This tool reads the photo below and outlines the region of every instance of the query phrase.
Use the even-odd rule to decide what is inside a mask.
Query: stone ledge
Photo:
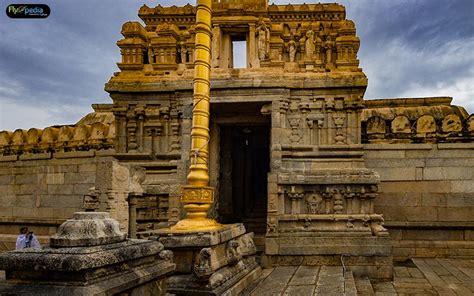
[[[265,254],[270,255],[340,255],[349,254],[355,256],[390,256],[392,252],[392,243],[390,237],[316,237],[310,236],[302,237],[289,236],[285,237],[267,237]]]
[[[72,281],[63,286],[51,281],[44,282],[40,284],[23,282],[19,285],[16,283],[0,282],[0,294],[12,295],[52,295],[56,296],[65,295],[113,295],[138,286],[145,285],[150,281],[162,279],[165,275],[174,271],[174,264],[164,261],[146,265],[134,267],[130,270],[121,271],[117,274],[108,275],[106,280],[102,279],[85,283]]]
[[[416,144],[410,144],[406,143],[408,144],[364,144],[364,150],[432,150],[435,146],[436,145],[424,143]]]
[[[94,157],[95,155],[95,151],[91,150],[87,151],[79,151],[61,152],[57,152],[53,153],[53,158],[59,158],[57,159],[68,158],[85,158]]]
[[[50,159],[52,158],[52,154],[51,152],[47,152],[45,153],[33,153],[23,154],[19,156],[19,160],[26,160],[24,161],[31,160],[37,160]]]
[[[219,244],[244,234],[246,229],[242,223],[232,224],[226,225],[221,229],[213,231],[193,232],[178,232],[172,233],[162,230],[155,231],[154,234],[158,236],[158,241],[163,244],[166,248],[199,247],[207,247]]]
[[[474,143],[438,143],[437,146],[439,150],[452,149],[474,149]],[[473,156],[474,158],[474,153]]]
[[[9,162],[16,161],[18,160],[18,156],[16,155],[1,155],[0,158],[0,162]]]
[[[114,264],[146,256],[157,255],[164,249],[163,245],[155,241],[143,240],[135,240],[131,239],[123,242],[107,245],[88,247],[54,248],[48,247],[23,249],[0,254],[0,269],[11,270],[30,270],[32,266],[38,267],[40,269],[56,271],[78,271],[101,267],[101,266]]]
[[[384,227],[389,228],[418,228],[427,229],[425,228],[432,229],[474,229],[474,222],[467,221],[463,221],[455,222],[457,221],[429,222],[415,222],[393,221],[384,221]]]
[[[418,98],[401,98],[379,99],[366,99],[365,103],[368,109],[375,108],[399,107],[418,106],[433,106],[444,105],[449,106],[451,105],[452,97],[422,97]]]
[[[43,226],[58,226],[62,224],[62,223],[66,221],[66,219],[59,219],[37,218],[33,218],[11,217],[0,217],[0,225],[5,224],[27,225]]]
[[[97,150],[95,151],[95,155],[98,156],[104,157],[109,156],[114,156],[116,153],[115,149],[111,148],[113,149]]]

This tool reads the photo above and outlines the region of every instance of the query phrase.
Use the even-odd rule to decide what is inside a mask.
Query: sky
[[[9,19],[4,11],[10,1],[0,0],[2,10],[0,14],[0,130],[28,129],[32,127],[41,128],[57,124],[73,124],[86,114],[92,112],[91,103],[113,103],[104,89],[104,85],[114,72],[118,71],[116,63],[120,61],[120,54],[115,42],[122,38],[120,32],[122,23],[131,20],[138,21],[138,8],[144,4],[153,7],[159,4],[163,6],[184,5],[190,1],[78,0],[62,0],[33,2],[47,4],[51,9],[51,15],[45,19]],[[437,96],[453,96],[453,104],[465,107],[469,113],[474,113],[474,0],[346,0],[338,2],[346,6],[347,18],[355,21],[358,35],[362,41],[358,56],[361,66],[370,80],[365,99]],[[332,1],[287,1],[273,1],[277,4],[328,2]],[[26,0],[19,3],[31,3]]]

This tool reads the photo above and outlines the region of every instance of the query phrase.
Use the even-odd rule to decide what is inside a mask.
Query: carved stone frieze
[[[306,174],[302,175],[292,172],[282,172],[278,174],[278,183],[281,184],[372,184],[376,184],[379,182],[380,178],[378,174],[372,171],[365,169],[359,170],[309,170]]]
[[[325,214],[333,214],[337,215],[344,214],[374,214],[373,201],[378,192],[378,186],[373,184],[333,185],[311,185],[289,185],[281,186],[286,193],[284,198],[288,201],[285,204],[285,213],[294,215],[301,214],[308,214],[312,215]]]
[[[447,97],[436,98],[403,99],[379,100],[369,101],[369,108],[365,109],[362,116],[362,138],[364,142],[416,143],[425,142],[431,143],[454,142],[464,142],[473,137],[469,130],[470,123],[472,119],[463,108],[451,105],[450,106],[451,98]],[[389,128],[382,129],[383,121]],[[388,108],[384,105],[390,103],[394,107]]]

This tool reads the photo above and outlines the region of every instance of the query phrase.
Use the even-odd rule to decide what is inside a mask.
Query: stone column
[[[131,193],[128,195],[129,215],[129,237],[132,238],[136,238],[137,220],[137,209],[136,207],[138,203],[138,199],[143,196],[140,194]]]
[[[256,56],[255,35],[255,24],[249,24],[248,44],[247,61],[247,67],[250,68],[257,68],[259,64]]]

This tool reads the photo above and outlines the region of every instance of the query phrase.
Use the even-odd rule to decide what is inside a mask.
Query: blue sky
[[[159,3],[163,6],[184,5],[189,1],[183,1],[77,0],[40,1],[50,6],[51,14],[48,18],[35,20],[9,19],[3,11],[0,16],[0,131],[34,127],[43,128],[50,125],[74,123],[91,110],[91,103],[112,103],[103,87],[112,74],[118,70],[116,64],[120,59],[119,49],[115,44],[121,37],[121,24],[129,20],[139,20],[137,14],[139,7],[143,4],[153,7]],[[370,80],[365,99],[432,96],[454,96],[453,104],[465,107],[469,113],[474,113],[474,0],[359,0],[354,1],[338,1],[346,6],[347,17],[356,22],[357,34],[361,39],[359,54],[361,65]],[[277,4],[328,2],[334,1],[288,1],[273,1]],[[0,0],[3,9],[12,2]]]

